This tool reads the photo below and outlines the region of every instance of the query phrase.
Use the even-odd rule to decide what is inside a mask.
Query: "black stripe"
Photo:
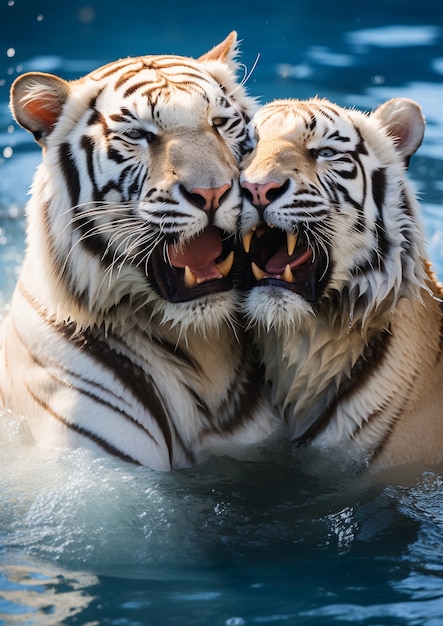
[[[71,206],[75,206],[79,203],[80,189],[80,179],[79,172],[72,154],[70,144],[66,142],[59,146],[59,159],[62,172],[66,181],[68,191],[71,198]]]
[[[402,242],[402,248],[407,255],[409,254],[415,243],[416,239],[417,226],[415,221],[413,209],[412,208],[407,194],[404,188],[402,186],[401,193],[401,203],[400,208],[409,218],[406,224],[402,224],[401,228],[401,232],[404,238]]]
[[[350,159],[345,158],[341,158],[335,161],[336,164],[343,163],[348,164],[352,164],[352,168],[349,170],[339,169],[337,168],[334,170],[335,174],[339,175],[342,179],[347,180],[353,180],[357,178],[358,169],[354,162]]]
[[[76,391],[92,399],[93,401],[106,407],[129,421],[151,439],[154,443],[158,445],[158,443],[153,435],[139,422],[126,412],[97,395],[82,388],[80,388],[52,374],[48,370],[48,366],[58,367],[67,375],[80,381],[86,385],[94,387],[99,390],[112,397],[118,402],[122,399],[110,389],[92,380],[78,374],[69,369],[62,364],[50,358],[45,364],[34,352],[31,352],[28,346],[19,332],[13,321],[12,321],[15,334],[30,357],[40,368],[44,369],[49,377],[59,385]],[[39,309],[36,313],[40,314]]]
[[[98,331],[89,330],[79,333],[75,323],[65,324],[57,324],[48,319],[44,311],[21,286],[21,292],[43,321],[50,325],[68,341],[87,354],[98,364],[110,371],[116,379],[121,381],[122,385],[130,391],[157,423],[162,434],[167,447],[171,466],[173,455],[173,435],[185,454],[190,463],[194,462],[194,455],[184,443],[165,407],[160,393],[154,381],[150,375],[131,361],[128,357],[114,351],[100,336]],[[178,359],[182,353],[174,350],[172,354]],[[107,333],[108,337],[120,343],[120,340]],[[191,359],[182,359],[190,366]],[[171,349],[170,344],[165,344],[166,349]]]
[[[381,454],[390,440],[394,427],[396,423],[403,413],[404,409],[403,406],[398,408],[392,417],[391,417],[389,422],[384,425],[386,430],[379,442],[371,454],[369,461],[373,463]],[[379,418],[383,418],[384,413],[388,406],[388,401],[384,405],[370,415],[366,423],[362,425],[361,431],[363,431],[365,426],[370,424]]]
[[[110,250],[108,250],[108,243],[104,236],[94,233],[95,221],[90,218],[86,215],[80,215],[76,212],[75,226],[81,233],[80,244],[84,250],[88,251],[92,255],[101,263],[103,270],[105,270],[112,265],[112,255]],[[77,285],[72,285],[76,297],[80,295],[75,290]]]
[[[378,213],[375,225],[375,232],[377,243],[377,248],[373,252],[370,262],[374,268],[378,267],[379,271],[383,272],[386,268],[384,262],[392,243],[389,241],[384,222],[384,210],[386,190],[387,180],[385,168],[376,169],[372,174],[372,194]]]
[[[419,368],[416,364],[412,374],[409,373],[407,390],[403,390],[401,406],[398,407],[393,415],[391,415],[388,423],[385,419],[383,424],[385,431],[371,455],[371,462],[374,462],[384,450],[388,443],[389,443],[396,424],[403,414],[404,408],[409,402],[411,394],[416,388],[416,381],[419,377],[420,373]],[[370,424],[378,418],[383,418],[385,412],[388,408],[391,401],[394,399],[392,393],[391,398],[387,397],[383,405],[379,407],[379,410],[370,415],[366,424],[362,424],[360,431],[363,431],[365,426]]]
[[[146,409],[156,421],[161,431],[168,450],[170,461],[172,465],[173,446],[171,424],[170,420],[157,387],[151,376],[132,362],[128,357],[117,353],[105,342],[100,339],[93,331],[85,331],[81,334],[77,333],[76,325],[73,323],[54,326],[58,332],[73,344],[86,353],[98,364],[102,365],[118,379]]]
[[[132,84],[131,86],[127,88],[123,95],[124,98],[131,96],[137,91],[143,88],[149,86],[147,87],[151,88],[143,93],[143,95],[149,95],[150,90],[161,90],[166,89],[166,81],[162,80],[160,84],[157,82],[153,84],[145,80],[136,83]],[[119,81],[122,82],[126,82],[126,78],[125,81]],[[136,72],[132,73],[136,75]]]
[[[359,138],[359,142],[355,150],[355,154],[364,155],[368,155],[368,151],[366,147],[365,143],[360,131],[357,127],[354,127],[357,134]]]
[[[385,201],[386,187],[386,180],[387,182],[386,172],[385,168],[380,168],[373,171],[371,179],[372,185],[372,194],[374,202],[378,210],[379,214],[382,214]]]
[[[109,344],[101,338],[99,334],[89,330],[80,335],[77,332],[75,324],[55,326],[67,339],[89,354],[94,360],[113,373],[142,405],[157,423],[161,431],[168,450],[169,458],[171,465],[173,460],[173,441],[174,437],[191,464],[195,461],[193,453],[186,445],[176,428],[174,420],[170,418],[157,385],[151,375],[143,369],[135,364],[127,357],[120,353],[115,352]],[[172,355],[180,354],[172,346],[165,343]],[[107,337],[112,339],[112,334],[108,332]],[[120,343],[120,339],[113,337],[114,340]],[[188,365],[191,359],[187,359]]]
[[[306,432],[295,440],[298,446],[308,445],[327,427],[337,410],[339,404],[360,391],[366,384],[377,368],[381,366],[386,355],[389,349],[391,334],[390,328],[387,328],[376,335],[369,341],[363,353],[358,359],[352,369],[349,376],[343,380],[341,382],[337,392],[321,415],[317,419],[313,425],[308,428]]]
[[[336,131],[329,135],[328,134],[328,139],[332,139],[332,138],[338,141],[340,141],[344,143],[349,142],[351,141],[350,137],[340,135],[340,133],[337,129]]]
[[[252,343],[244,344],[241,358],[239,361],[239,368],[235,373],[233,377],[233,381],[229,389],[226,393],[226,398],[219,408],[218,419],[214,428],[212,425],[207,428],[207,432],[226,433],[232,434],[241,425],[253,420],[256,412],[263,398],[263,391],[265,387],[264,376],[264,367],[261,365],[257,365],[259,361],[257,355],[253,359],[252,350]]]
[[[89,126],[93,126],[99,123],[103,128],[106,136],[107,125],[104,117],[102,113],[96,109],[96,105],[98,97],[103,90],[100,90],[90,101],[88,107],[90,114],[87,123]]]
[[[312,112],[310,115],[310,122],[307,122],[307,127],[308,127],[310,131],[312,131],[316,128],[317,124],[317,120],[314,114]]]
[[[366,222],[364,210],[364,206],[360,204],[351,197],[347,188],[340,184],[336,183],[335,186],[336,190],[344,197],[345,201],[352,205],[356,209],[358,217],[357,218],[354,225],[356,230],[359,232],[363,232],[366,227]],[[366,197],[365,191],[364,189],[363,198],[364,200]]]
[[[133,121],[137,119],[135,115],[128,109],[124,106],[121,110],[121,114],[110,114],[109,118],[114,121],[117,122],[124,122]]]
[[[124,68],[133,65],[138,64],[139,67],[143,67],[143,61],[139,56],[134,58],[130,58],[115,62],[112,62],[106,65],[99,68],[90,74],[91,78],[95,80],[101,80],[108,77],[112,76],[117,73]],[[146,67],[148,65],[144,64]]]
[[[39,404],[44,410],[71,430],[92,441],[107,453],[122,460],[140,466],[140,462],[111,445],[111,444],[94,433],[87,430],[76,424],[71,423],[67,421],[61,416],[51,409],[49,405],[40,398],[36,396],[30,387],[27,385],[28,392],[35,402]]]
[[[33,361],[40,367],[45,370],[48,376],[59,385],[76,391],[118,414],[129,421],[151,439],[154,443],[158,445],[158,443],[154,436],[144,426],[125,411],[112,404],[101,397],[83,388],[77,386],[50,373],[47,368],[50,366],[57,367],[63,371],[66,375],[76,379],[85,385],[93,387],[102,392],[115,399],[116,403],[120,401],[121,397],[116,394],[109,388],[75,372],[69,369],[62,364],[51,359],[45,364],[39,357],[29,350],[29,348],[14,325],[15,333]]]

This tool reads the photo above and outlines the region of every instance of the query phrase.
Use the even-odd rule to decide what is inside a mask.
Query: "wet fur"
[[[348,451],[374,470],[408,462],[437,463],[443,459],[443,426],[442,291],[427,263],[419,206],[405,172],[410,157],[421,143],[424,124],[418,105],[404,98],[390,101],[371,114],[341,108],[326,100],[314,99],[309,101],[283,100],[268,104],[255,115],[258,143],[253,153],[244,160],[242,182],[262,185],[274,180],[286,192],[259,210],[245,197],[242,215],[243,236],[262,221],[282,230],[307,231],[318,253],[325,252],[328,278],[316,302],[310,302],[274,281],[258,283],[245,294],[243,309],[252,329],[272,391],[272,402],[286,424],[291,439],[299,445],[310,445],[325,451],[334,448]],[[312,207],[310,215],[301,217],[296,198],[302,190]],[[312,154],[328,156],[314,161]]]

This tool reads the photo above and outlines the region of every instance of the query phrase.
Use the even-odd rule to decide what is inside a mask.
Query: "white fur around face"
[[[50,74],[30,73],[18,78],[12,87],[11,106],[17,121],[33,134],[43,148],[43,164],[37,173],[29,206],[29,254],[36,276],[51,284],[51,305],[65,316],[82,301],[83,312],[79,325],[105,321],[109,325],[111,312],[124,300],[147,304],[146,316],[153,309],[156,316],[164,307],[164,323],[173,320],[175,297],[158,293],[150,263],[153,249],[161,250],[168,264],[168,242],[174,241],[178,246],[190,243],[210,225],[220,229],[224,238],[234,237],[241,205],[237,162],[253,145],[247,123],[258,106],[238,80],[237,39],[234,31],[220,44],[197,59],[167,55],[128,58],[108,64],[71,83]],[[229,324],[235,313],[232,294],[227,293],[223,309],[221,294],[203,296],[199,306],[179,301],[175,322],[190,327],[204,319],[199,313],[204,307],[205,328],[218,327],[222,316]],[[193,189],[229,189],[219,206],[206,212],[193,199]],[[118,325],[124,311],[118,311]]]
[[[349,317],[358,323],[369,318],[389,300],[392,308],[399,296],[416,296],[425,279],[420,259],[424,257],[423,232],[417,203],[410,185],[405,176],[405,162],[420,143],[423,132],[423,121],[417,105],[407,100],[392,100],[370,115],[354,110],[345,110],[325,100],[314,99],[309,101],[275,101],[263,107],[254,118],[258,139],[256,148],[243,164],[241,182],[262,185],[272,180],[286,189],[277,198],[263,207],[261,216],[247,197],[243,202],[241,229],[243,236],[262,222],[286,232],[304,233],[315,254],[324,254],[328,277],[318,303],[313,305],[291,291],[271,285],[258,285],[247,293],[244,306],[247,316],[255,323],[260,323],[266,328],[284,326],[298,326],[302,319],[312,318],[312,313],[328,309],[330,299],[334,301],[346,292],[349,302]],[[382,207],[378,206],[380,200],[378,194],[383,194]],[[312,204],[313,209],[298,208]]]

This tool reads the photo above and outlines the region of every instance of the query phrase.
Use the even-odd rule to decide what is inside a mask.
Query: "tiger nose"
[[[188,192],[191,200],[199,208],[206,211],[209,211],[218,209],[223,201],[226,194],[231,188],[231,184],[227,183],[222,186],[215,188],[208,188],[198,187],[194,188]]]
[[[272,201],[274,199],[280,195],[278,192],[271,192],[271,190],[278,190],[282,188],[281,184],[275,181],[270,181],[266,183],[251,183],[247,181],[243,181],[241,185],[253,206],[257,208],[263,208],[269,205]]]

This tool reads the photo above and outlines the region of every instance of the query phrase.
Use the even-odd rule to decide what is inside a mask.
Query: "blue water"
[[[216,459],[191,470],[166,474],[130,467],[110,459],[94,459],[82,450],[68,452],[56,460],[45,458],[33,447],[26,427],[17,416],[5,413],[0,421],[0,623],[35,625],[209,625],[214,626],[360,624],[378,626],[440,626],[443,622],[443,468],[410,467],[380,475],[376,481],[354,476],[340,463],[322,481],[302,470],[289,448],[262,450],[258,461]],[[441,0],[352,2],[313,0],[247,1],[154,3],[149,0],[114,1],[0,0],[0,309],[6,309],[23,253],[24,231],[23,214],[27,191],[40,154],[29,135],[12,124],[7,105],[9,87],[16,74],[29,70],[49,71],[73,79],[101,64],[122,56],[161,52],[199,55],[236,28],[242,41],[243,61],[250,68],[260,53],[260,60],[249,81],[249,91],[265,102],[275,97],[307,97],[318,94],[344,105],[368,109],[393,96],[408,96],[420,102],[427,118],[426,140],[411,164],[411,175],[421,198],[430,256],[438,273],[443,278],[443,14]]]

